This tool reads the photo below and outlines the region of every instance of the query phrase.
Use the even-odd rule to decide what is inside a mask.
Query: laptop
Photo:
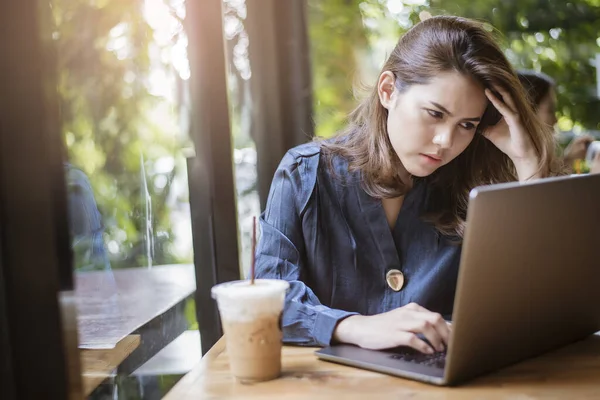
[[[471,191],[452,320],[452,336],[446,352],[426,355],[406,347],[377,351],[341,344],[317,350],[316,355],[321,359],[439,385],[454,385],[582,339],[600,330],[600,175],[580,175],[478,187]]]

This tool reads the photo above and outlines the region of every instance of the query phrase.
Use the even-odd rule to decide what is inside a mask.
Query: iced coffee
[[[233,375],[241,381],[264,381],[276,378],[281,374],[281,353],[282,339],[281,320],[285,295],[290,283],[282,280],[258,279],[252,284],[248,281],[241,281],[229,282],[215,286],[212,290],[212,295],[217,301],[225,337],[227,350]]]

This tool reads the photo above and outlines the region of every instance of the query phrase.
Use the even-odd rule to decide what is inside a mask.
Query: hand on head
[[[523,124],[518,108],[510,94],[501,87],[497,86],[493,89],[501,95],[500,99],[491,89],[485,89],[485,93],[490,101],[502,116],[502,119],[495,125],[489,127],[485,130],[484,135],[489,140],[512,160],[516,168],[519,179],[522,180],[534,177],[537,171],[539,163],[539,157],[536,150],[530,133]]]

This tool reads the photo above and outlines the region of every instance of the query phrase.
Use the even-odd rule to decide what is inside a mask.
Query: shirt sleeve
[[[318,152],[308,157],[288,152],[278,167],[272,183],[266,208],[260,219],[261,237],[257,247],[256,260],[256,274],[258,278],[284,279],[290,283],[290,289],[286,295],[283,318],[283,328],[284,342],[293,344],[309,346],[326,346],[331,343],[334,330],[340,320],[356,313],[330,308],[323,305],[312,290],[303,282],[304,270],[306,261],[302,225],[302,216],[307,207],[315,206],[313,198],[319,157]]]

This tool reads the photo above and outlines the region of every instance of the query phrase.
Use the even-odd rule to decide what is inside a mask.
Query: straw
[[[251,277],[251,281],[250,284],[254,284],[255,276],[255,262],[256,240],[256,218],[254,215],[253,220],[252,242],[251,268],[250,273]]]

